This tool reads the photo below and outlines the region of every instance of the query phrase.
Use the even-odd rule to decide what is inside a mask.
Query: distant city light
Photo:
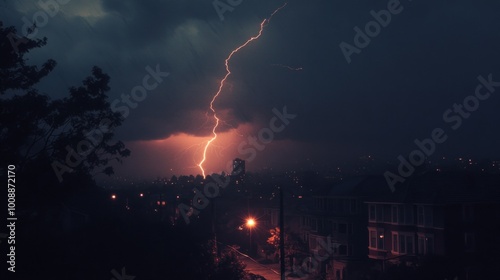
[[[145,195],[142,193],[140,193],[139,196],[142,197]]]
[[[114,194],[112,194],[111,197],[112,200],[115,200],[116,199],[116,195]]]

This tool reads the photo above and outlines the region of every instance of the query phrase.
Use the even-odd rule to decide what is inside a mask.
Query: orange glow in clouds
[[[214,103],[220,94],[224,86],[225,82],[231,73],[229,66],[229,62],[233,55],[246,46],[251,42],[259,38],[261,35],[265,26],[269,23],[274,14],[286,6],[286,2],[285,4],[274,11],[269,18],[262,21],[260,25],[260,29],[257,35],[250,38],[243,44],[233,50],[225,60],[226,74],[220,82],[218,90],[213,97],[210,103],[209,109],[212,111],[215,124],[212,130],[213,135],[206,143],[203,150],[203,155],[202,159],[199,163],[198,166],[200,169],[204,178],[206,177],[205,170],[203,166],[207,158],[207,151],[209,146],[216,140],[218,135],[216,131],[218,127],[221,120],[220,120],[214,107]]]
[[[137,141],[126,144],[133,150],[137,161],[136,165],[145,170],[154,171],[153,176],[159,175],[165,172],[175,174],[194,174],[199,173],[199,167],[198,163],[200,153],[204,151],[204,145],[212,138],[209,136],[202,137],[181,133],[159,140]],[[247,139],[240,134],[247,135],[251,135],[255,133],[255,128],[248,124],[241,124],[236,128],[226,131],[218,132],[218,137],[216,142],[211,144],[211,148],[206,151],[206,156],[211,159],[203,165],[207,175],[213,172],[230,171],[228,164],[234,157],[235,154],[239,154],[237,147],[241,142]],[[165,171],[153,170],[156,163]],[[160,163],[168,159],[169,165],[161,164]],[[137,167],[135,168],[140,173],[144,173]],[[127,166],[127,161],[123,163]],[[244,158],[244,155],[239,156]]]

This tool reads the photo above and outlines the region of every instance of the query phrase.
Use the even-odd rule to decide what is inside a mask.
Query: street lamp
[[[255,226],[255,220],[253,218],[249,218],[248,220],[247,218],[247,225],[250,229],[251,228]]]
[[[249,230],[249,253],[251,253],[252,243],[252,228],[256,226],[256,222],[254,218],[248,218],[246,224]]]

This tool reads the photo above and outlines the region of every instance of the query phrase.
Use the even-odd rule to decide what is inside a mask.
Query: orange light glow
[[[253,218],[249,218],[247,221],[247,226],[251,228],[255,226],[256,224],[255,220]]]
[[[212,137],[205,145],[203,152],[203,156],[202,160],[198,164],[204,178],[206,178],[205,169],[204,171],[203,165],[207,158],[206,154],[209,146],[217,139],[217,135],[216,131],[218,127],[221,120],[220,120],[214,107],[214,103],[220,94],[224,86],[225,82],[231,73],[229,66],[229,62],[234,54],[240,50],[245,47],[251,42],[259,38],[262,34],[264,28],[270,21],[274,15],[276,13],[287,5],[286,3],[274,11],[268,19],[264,19],[260,25],[260,29],[257,35],[250,38],[243,44],[233,50],[225,60],[226,75],[224,77],[220,82],[218,90],[213,97],[210,103],[209,107],[213,114],[213,118],[215,119],[215,124],[212,130]]]
[[[114,200],[116,199],[116,195],[114,193],[112,196],[111,194],[111,199]]]
[[[129,172],[137,172],[146,176],[153,177],[159,174],[165,174],[168,176],[183,174],[201,174],[198,164],[200,159],[200,156],[206,143],[211,137],[201,136],[179,133],[161,139],[132,141],[127,143],[130,150],[136,151],[135,155],[136,157],[134,164],[129,161],[124,161],[121,175],[128,175]],[[241,154],[238,150],[238,146],[245,142],[248,144],[242,148],[251,147],[246,136],[240,135],[256,135],[261,128],[267,125],[268,119],[256,119],[251,123],[239,123],[237,127],[223,130],[223,122],[217,131],[218,136],[216,142],[213,143],[207,151],[207,160],[203,165],[206,175],[223,171],[228,172],[232,172],[232,162],[235,154],[245,160],[247,159],[246,154]],[[273,152],[273,158],[269,160],[269,156],[260,155],[250,164],[255,165],[259,165],[284,164],[280,159],[289,155],[289,150],[294,150],[298,153],[302,152],[296,147],[303,147],[292,141],[287,139],[276,139],[271,143],[267,144],[266,149]],[[232,118],[231,111],[223,115]],[[221,111],[217,110],[218,116],[221,116]],[[166,159],[169,159],[168,165],[165,166]],[[144,199],[147,193],[143,193]],[[251,168],[249,164],[246,168]]]

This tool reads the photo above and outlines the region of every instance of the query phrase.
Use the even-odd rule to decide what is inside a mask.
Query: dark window
[[[347,224],[341,223],[339,225],[339,233],[347,233]]]
[[[425,237],[419,237],[418,240],[418,253],[423,255],[424,253],[425,255]]]
[[[471,252],[469,251],[474,251],[475,245],[475,237],[473,233],[465,233],[465,250]]]
[[[334,202],[333,204],[333,199],[329,198],[328,200],[327,198],[327,211],[331,211],[329,212],[333,211],[333,206]]]
[[[406,236],[406,244],[407,242],[406,248],[407,252],[405,253],[409,254],[413,254],[414,253],[413,248],[413,237],[411,236]]]
[[[376,209],[375,205],[370,205],[369,208],[369,220],[371,221],[375,221],[376,219],[376,213],[375,209]]]
[[[333,222],[329,220],[327,220],[326,223],[325,230],[327,233],[331,233],[333,231],[333,227],[332,226]]]
[[[399,246],[400,253],[406,253],[406,236],[402,235],[399,236],[400,244],[400,248]]]
[[[356,199],[351,199],[350,202],[350,209],[351,213],[356,213],[357,208],[357,204]]]
[[[399,239],[400,243],[399,252],[403,254],[413,254],[414,252],[414,240],[413,236],[409,235],[399,234]]]
[[[398,221],[400,224],[404,224],[405,222],[405,210],[404,205],[400,205],[398,208],[399,212],[398,210]]]
[[[393,237],[393,243],[392,247],[393,246],[392,250],[395,252],[398,252],[398,236],[397,234],[393,234],[392,239]]]
[[[347,255],[347,246],[345,245],[340,245],[339,248],[339,254],[342,255]]]
[[[397,223],[398,221],[398,206],[396,205],[394,205],[391,207],[392,211],[392,223]]]
[[[427,237],[426,240],[426,253],[429,254],[434,254],[434,238],[432,237]]]
[[[377,235],[376,231],[370,231],[370,247],[372,248],[376,248],[377,242]]]
[[[417,209],[417,224],[420,225],[424,225],[424,207],[422,206],[418,206]]]
[[[377,205],[376,210],[376,217],[377,221],[383,221],[383,205]]]
[[[469,221],[467,222],[473,221],[474,215],[474,206],[472,205],[464,205],[463,208],[463,215],[464,221]]]
[[[425,226],[433,226],[433,208],[427,206],[424,212],[424,222]]]

